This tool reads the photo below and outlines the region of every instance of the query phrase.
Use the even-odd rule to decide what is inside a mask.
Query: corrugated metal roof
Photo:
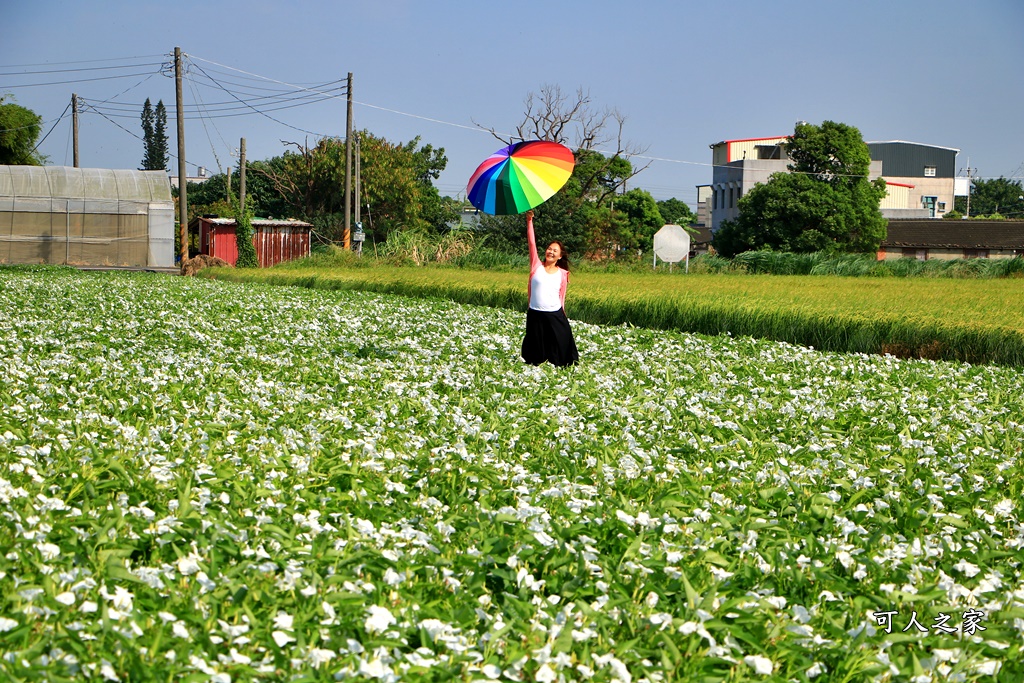
[[[882,247],[952,248],[1018,250],[1024,250],[1024,221],[949,220],[939,219],[927,220],[889,220],[887,236],[882,243]]]
[[[254,227],[313,227],[312,224],[295,219],[267,219],[255,218],[251,221]],[[204,217],[201,219],[215,225],[236,225],[235,218],[215,217]]]
[[[99,199],[145,202],[172,202],[169,177],[165,171],[142,171],[126,169],[79,168],[62,166],[36,166],[0,165],[0,197],[10,198]]]
[[[872,144],[897,144],[914,145],[922,147],[927,147],[944,150],[957,152],[958,154],[961,150],[959,148],[955,148],[935,145],[924,143],[920,143],[901,140],[889,140],[887,141],[865,141],[865,144],[871,145]]]

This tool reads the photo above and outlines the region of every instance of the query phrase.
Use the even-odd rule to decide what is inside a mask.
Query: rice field
[[[136,274],[1,270],[0,279],[0,544],[0,672],[16,681],[280,681],[393,680],[662,682],[667,681],[1018,681],[1024,678],[1024,602],[1021,444],[1024,439],[1024,375],[1019,368],[822,352],[784,343],[572,322],[583,362],[573,369],[525,366],[518,358],[522,313],[440,300]]]
[[[773,339],[831,351],[892,354],[898,356],[1024,366],[1024,279],[887,278],[724,274],[660,273],[573,273],[566,304],[569,317],[596,324],[629,325],[659,329]],[[478,271],[434,267],[420,268],[383,266],[336,268],[306,268],[301,263],[268,270],[213,269],[200,274],[230,281],[287,284],[326,289],[353,289],[415,296],[444,297],[455,301],[525,310],[526,273]]]

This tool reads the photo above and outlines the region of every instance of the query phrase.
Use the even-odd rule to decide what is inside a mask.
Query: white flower
[[[178,572],[185,577],[196,573],[200,571],[200,566],[198,562],[198,558],[193,554],[192,554],[179,558],[177,565]]]
[[[1003,517],[1009,517],[1012,513],[1014,506],[1014,502],[1009,499],[1004,499],[997,504],[996,504],[993,510],[996,516]]]
[[[558,674],[551,668],[549,664],[545,663],[536,671],[535,680],[539,683],[551,683],[558,678]]]
[[[397,586],[406,580],[406,574],[403,572],[400,573],[389,567],[385,572],[382,578],[385,583],[390,586]]]
[[[172,632],[175,637],[187,640],[191,640],[191,636],[187,628],[182,621],[175,621],[172,628]]]
[[[114,608],[125,613],[130,613],[133,608],[134,595],[122,586],[117,586],[113,595],[106,595],[107,599],[111,601]]]
[[[502,669],[494,664],[488,664],[483,667],[482,671],[484,675],[488,678],[492,680],[497,680],[502,674]]]
[[[0,633],[10,631],[19,626],[19,622],[15,620],[5,617],[0,617]]]
[[[276,629],[289,630],[293,630],[293,617],[285,612],[278,612],[274,619],[274,625]]]
[[[827,671],[827,669],[824,665],[819,662],[814,662],[806,671],[808,678],[814,678],[823,673]]]
[[[68,606],[74,604],[76,599],[74,593],[70,591],[65,591],[55,596],[55,600],[59,603]]]
[[[758,655],[749,655],[744,657],[744,663],[753,669],[758,675],[770,675],[774,668],[773,662],[768,658]]]
[[[967,577],[972,577],[980,573],[979,567],[968,561],[961,559],[957,564],[953,565],[953,568],[962,573]]]
[[[82,603],[80,607],[80,611],[84,613],[95,613],[98,609],[98,605],[93,601],[87,600]]]
[[[369,662],[364,661],[360,663],[359,673],[372,678],[384,678],[388,673],[388,671],[384,664],[378,657]]]
[[[396,623],[396,619],[386,607],[371,605],[368,609],[369,616],[367,618],[364,626],[367,631],[374,634],[383,632],[391,625]]]
[[[308,656],[308,660],[311,666],[315,669],[317,669],[334,658],[335,652],[329,649],[315,648],[316,647],[310,649]]]
[[[37,544],[36,546],[44,560],[52,560],[57,558],[60,554],[60,549],[57,545],[46,542]]]
[[[279,647],[284,647],[287,643],[295,642],[295,638],[291,636],[291,635],[279,630],[272,631],[272,638]]]

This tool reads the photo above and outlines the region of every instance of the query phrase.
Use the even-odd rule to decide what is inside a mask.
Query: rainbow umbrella
[[[570,149],[558,143],[546,141],[523,141],[506,147],[494,153],[479,166],[470,179],[467,188],[468,200],[478,209],[491,215],[509,215],[522,213],[539,205],[555,194],[569,179],[575,163],[574,155]]]

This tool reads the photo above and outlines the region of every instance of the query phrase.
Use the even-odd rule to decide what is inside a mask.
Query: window
[[[902,248],[902,258],[911,258],[922,261],[927,260],[927,249],[913,248]]]
[[[942,213],[946,212],[946,202],[938,202],[938,211]]]
[[[729,207],[730,209],[734,207],[734,189],[730,187],[729,192]]]
[[[937,170],[935,166],[924,166],[924,177],[936,177],[936,170]]]
[[[980,258],[985,259],[989,258],[989,250],[985,249],[963,249],[963,258],[966,259]]]

